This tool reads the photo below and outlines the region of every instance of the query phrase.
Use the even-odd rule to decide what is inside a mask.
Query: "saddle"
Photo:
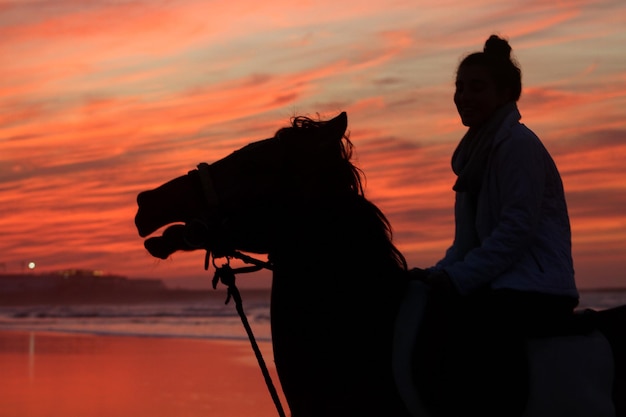
[[[472,389],[473,375],[465,375],[457,380],[453,370],[447,369],[439,373],[423,368],[424,361],[416,360],[415,352],[423,351],[418,344],[425,342],[418,336],[424,325],[424,316],[431,289],[420,281],[410,282],[405,299],[401,305],[395,327],[393,365],[394,375],[399,392],[412,416],[436,416],[454,414],[448,409],[441,409],[441,402],[445,400],[468,415],[482,412],[481,405],[494,400],[488,386],[495,384],[504,384],[511,389],[505,403],[511,405],[506,414],[528,417],[545,416],[601,416],[612,417],[616,415],[612,399],[614,363],[611,347],[603,333],[596,329],[596,313],[588,311],[575,314],[570,322],[555,334],[525,340],[524,351],[526,356],[522,362],[523,367],[508,367],[513,372],[501,381],[486,381],[483,388],[464,393],[459,390],[465,385]],[[421,377],[426,372],[439,381],[426,381]],[[438,397],[439,404],[432,399],[433,389]],[[430,382],[434,382],[435,387],[429,387],[423,388]],[[451,387],[442,392],[441,387]]]

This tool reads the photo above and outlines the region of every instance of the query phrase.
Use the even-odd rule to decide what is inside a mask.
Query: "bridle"
[[[215,290],[219,282],[227,286],[227,297],[225,303],[227,305],[232,298],[235,302],[235,306],[249,339],[269,391],[280,417],[286,417],[283,407],[251,328],[243,308],[242,298],[236,284],[236,274],[254,272],[264,269],[273,271],[274,266],[271,261],[265,262],[254,258],[232,249],[218,249],[210,247],[202,237],[207,235],[202,233],[209,231],[207,219],[195,219],[185,224],[185,242],[190,248],[206,250],[204,265],[205,270],[209,270],[209,263],[213,264],[215,271],[212,281],[212,285]],[[208,210],[219,212],[219,197],[215,189],[211,173],[210,165],[206,163],[200,163],[195,170],[189,171],[188,176],[197,176],[201,185],[203,201],[209,205]],[[253,266],[240,267],[234,269],[230,267],[230,261],[233,257]],[[225,258],[226,262],[219,267],[215,261],[220,258]]]
[[[206,251],[204,267],[208,271],[211,256],[214,258],[232,258],[239,259],[246,263],[254,265],[255,266],[237,271],[242,273],[249,272],[255,272],[262,269],[273,270],[273,263],[259,260],[227,247],[223,247],[217,248],[207,242],[204,238],[209,232],[208,220],[206,217],[201,219],[193,219],[185,224],[184,240],[188,247],[192,249],[200,249]],[[206,209],[216,213],[217,217],[221,219],[220,210],[220,199],[216,191],[212,177],[210,165],[203,162],[198,165],[196,170],[189,171],[187,175],[199,180],[201,186],[202,196],[202,200],[206,205]],[[222,236],[226,237],[227,233],[221,232]],[[218,268],[213,260],[213,265]]]

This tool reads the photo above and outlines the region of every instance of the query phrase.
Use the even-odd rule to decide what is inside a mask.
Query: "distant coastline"
[[[207,301],[217,298],[220,303],[224,302],[225,292],[222,285],[215,291],[211,289],[169,288],[161,279],[141,278],[133,278],[91,270],[70,269],[43,273],[0,273],[0,306],[57,305],[101,304],[125,304],[200,301]],[[581,295],[593,296],[593,294],[609,293],[622,294],[626,293],[626,287],[608,287],[606,288],[580,288]],[[269,289],[242,289],[241,291],[248,294],[261,293],[268,297]]]
[[[201,300],[213,296],[212,290],[178,289],[168,288],[160,279],[131,279],[120,275],[106,274],[96,271],[88,270],[71,269],[44,273],[0,273],[0,306],[39,304],[64,304],[127,303],[156,302]]]

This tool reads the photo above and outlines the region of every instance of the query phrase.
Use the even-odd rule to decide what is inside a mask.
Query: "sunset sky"
[[[540,136],[561,170],[570,211],[575,267],[580,288],[626,286],[626,4],[623,0],[475,0],[265,1],[147,0],[0,0],[0,272],[21,272],[31,260],[39,272],[70,268],[95,269],[128,276],[161,278],[171,286],[209,286],[211,276],[203,270],[203,253],[178,254],[163,262],[149,257],[133,225],[137,194],[193,169],[199,161],[212,162],[250,142],[269,137],[295,115],[331,117],[342,111],[348,112],[350,136],[356,147],[356,162],[367,175],[366,195],[381,208],[393,224],[395,240],[411,266],[429,267],[443,255],[453,238],[451,154],[464,131],[452,102],[456,65],[465,54],[479,50],[492,32],[508,38],[522,67],[524,88],[519,106],[524,122]],[[267,274],[241,278],[247,285],[266,286]]]

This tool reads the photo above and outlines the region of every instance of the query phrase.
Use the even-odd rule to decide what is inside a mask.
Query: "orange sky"
[[[402,1],[249,1],[211,2],[204,0],[0,1],[0,271],[17,272],[32,260],[40,271],[68,268],[98,269],[127,276],[164,278],[170,286],[209,285],[210,277],[202,270],[203,253],[181,254],[160,263],[147,255],[133,226],[136,194],[189,171],[200,161],[211,162],[252,141],[268,137],[296,114],[331,116],[346,110],[358,164],[367,174],[367,196],[381,207],[393,224],[397,243],[412,266],[431,266],[451,242],[453,230],[450,155],[464,132],[452,103],[454,72],[461,56],[479,49],[492,32],[508,37],[522,66],[524,89],[519,105],[525,123],[541,137],[562,171],[570,211],[577,278],[580,287],[626,286],[626,75],[626,5],[625,1],[481,0],[474,2],[442,0]],[[267,285],[266,275],[244,278],[252,285]]]

